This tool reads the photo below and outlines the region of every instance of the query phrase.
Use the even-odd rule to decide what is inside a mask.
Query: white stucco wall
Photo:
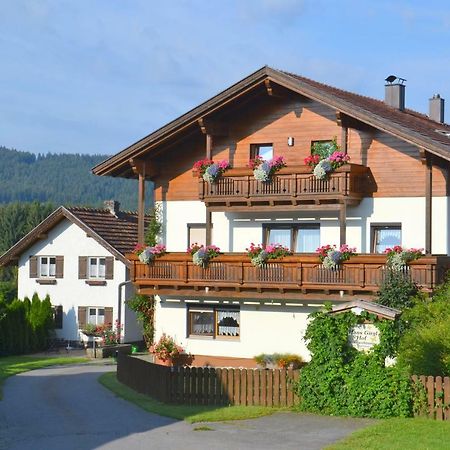
[[[309,360],[309,353],[303,338],[308,322],[308,315],[317,309],[317,307],[297,305],[293,306],[279,305],[275,300],[272,306],[270,301],[263,305],[247,304],[245,300],[241,301],[240,312],[240,336],[238,340],[233,340],[216,338],[192,337],[187,337],[187,309],[189,304],[194,305],[196,304],[183,301],[175,302],[170,298],[157,298],[155,316],[155,338],[159,339],[163,332],[171,336],[190,353],[197,355],[220,356],[251,358],[261,353],[289,352],[301,355],[305,360]]]
[[[402,245],[408,247],[424,248],[425,244],[425,198],[400,197],[398,198],[366,198],[356,207],[349,207],[347,217],[347,243],[357,248],[360,253],[370,253],[370,224],[393,222],[402,224]],[[324,212],[320,213],[302,212],[300,205],[298,212],[292,213],[231,213],[217,212],[212,214],[213,231],[212,242],[226,252],[242,252],[251,242],[258,243],[262,242],[262,223],[278,224],[289,223],[320,223],[321,245],[339,243],[339,225],[336,213]],[[163,203],[165,225],[164,240],[169,251],[185,251],[187,244],[187,223],[205,223],[206,208],[201,201],[172,201]],[[433,197],[432,244],[432,253],[437,254],[450,254],[449,206],[450,202],[448,197]]]
[[[63,305],[63,330],[57,330],[58,337],[73,340],[79,340],[78,325],[78,306],[113,307],[113,321],[118,318],[118,285],[127,279],[126,267],[124,263],[118,260],[114,260],[114,279],[106,281],[106,286],[90,286],[83,280],[78,279],[78,256],[96,256],[101,257],[112,256],[109,252],[92,238],[87,237],[86,232],[68,220],[64,220],[49,231],[46,239],[41,240],[30,247],[21,255],[18,265],[18,298],[31,297],[35,292],[42,298],[49,294],[52,305]],[[34,256],[49,256],[64,255],[64,277],[56,279],[56,285],[42,285],[37,283],[35,278],[29,278],[29,257]],[[135,313],[125,306],[122,306],[122,316],[120,320],[124,327],[124,341],[129,342],[142,339],[142,334],[135,318]],[[131,291],[124,295],[125,287],[122,296],[124,301]]]

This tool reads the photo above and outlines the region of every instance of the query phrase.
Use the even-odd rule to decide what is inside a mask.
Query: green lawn
[[[450,420],[445,422],[428,419],[423,419],[415,418],[413,419],[392,419],[380,421],[375,425],[357,431],[345,439],[334,445],[327,447],[327,450],[372,450],[450,450]]]
[[[100,383],[120,397],[135,404],[147,411],[160,415],[187,421],[191,423],[198,422],[211,422],[247,419],[259,417],[272,414],[275,412],[288,409],[275,408],[255,406],[201,406],[175,405],[163,403],[155,400],[147,396],[138,393],[124,385],[117,380],[115,372],[110,372],[102,375],[99,379]]]
[[[23,356],[13,356],[9,357],[0,357],[0,400],[2,397],[2,385],[4,380],[10,376],[27,371],[55,365],[60,365],[84,362],[89,359],[76,357],[45,357]]]

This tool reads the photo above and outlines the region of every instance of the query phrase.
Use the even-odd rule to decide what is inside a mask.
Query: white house
[[[386,257],[382,251],[395,245],[423,248],[426,255],[410,264],[409,275],[426,291],[431,291],[442,279],[450,264],[450,126],[444,123],[442,97],[431,97],[429,116],[406,109],[405,86],[401,79],[386,82],[384,102],[339,89],[290,73],[264,67],[95,167],[96,175],[139,178],[141,222],[143,224],[144,180],[155,182],[155,201],[161,205],[167,254],[146,266],[130,255],[134,266],[132,279],[140,293],[156,296],[155,328],[157,338],[163,333],[171,335],[195,356],[194,364],[252,365],[252,357],[260,353],[293,352],[309,358],[303,337],[309,314],[328,301],[336,303],[358,299],[373,300],[383,278]],[[334,140],[351,160],[321,181],[304,162],[315,143]],[[279,243],[291,248],[295,255],[269,262],[264,268],[254,267],[244,251],[252,243]],[[343,263],[338,271],[325,271],[315,251],[318,246],[346,243],[357,249],[358,255]],[[282,155],[287,164],[267,182],[256,180],[247,165],[249,159],[259,155],[267,160]],[[203,158],[229,161],[231,167],[212,184],[192,172],[193,163]],[[223,254],[211,261],[207,269],[196,266],[184,249],[194,242],[218,245]]]
[[[18,298],[30,297],[36,292],[42,299],[48,294],[55,311],[56,337],[70,341],[78,341],[80,337],[79,330],[84,328],[85,324],[114,324],[117,319],[123,326],[122,342],[134,342],[142,340],[142,332],[137,322],[135,313],[126,306],[125,301],[135,293],[129,277],[129,263],[123,254],[132,251],[137,241],[137,214],[120,211],[118,201],[105,202],[106,209],[70,208],[60,207],[0,257],[0,265],[18,264]]]

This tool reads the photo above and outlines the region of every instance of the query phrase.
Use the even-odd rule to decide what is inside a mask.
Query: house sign
[[[358,351],[369,352],[373,346],[380,343],[380,332],[378,328],[373,324],[369,323],[365,323],[356,325],[350,329],[348,338],[350,345],[357,349]]]

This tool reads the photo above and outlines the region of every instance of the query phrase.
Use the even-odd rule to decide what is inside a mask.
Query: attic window
[[[436,132],[449,138],[450,138],[450,130],[447,130],[435,129],[435,133]]]

